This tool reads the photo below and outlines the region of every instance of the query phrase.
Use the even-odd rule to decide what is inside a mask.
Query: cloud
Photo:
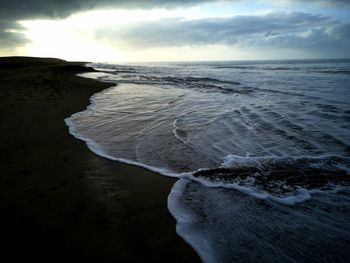
[[[216,2],[219,0],[137,0],[67,0],[0,0],[0,33],[2,40],[0,48],[3,47],[4,43],[15,43],[17,39],[19,44],[23,43],[23,35],[16,33],[10,33],[9,30],[16,26],[18,20],[37,19],[59,19],[67,17],[77,12],[97,9],[102,8],[109,8],[132,9],[138,8],[142,9],[163,8],[183,7],[211,2]],[[240,2],[245,0],[222,0],[225,2]]]
[[[321,52],[328,51],[335,51],[349,57],[350,43],[350,23],[343,23],[339,21],[328,17],[303,13],[272,13],[265,15],[238,16],[227,18],[216,18],[195,20],[173,19],[149,22],[132,26],[124,29],[115,30],[107,29],[102,29],[96,32],[96,38],[118,43],[127,46],[131,46],[144,48],[151,47],[165,47],[176,46],[221,44],[238,47],[247,48],[278,48],[301,49],[310,49]]]
[[[120,8],[169,8],[183,6],[188,6],[196,4],[201,4],[207,2],[214,2],[216,1],[204,0],[147,0],[149,1],[141,0],[132,1],[128,0],[47,0],[43,1],[39,0],[0,0],[0,17],[5,18],[19,19],[34,18],[40,18],[44,17],[49,18],[60,18],[68,16],[75,12],[107,7]],[[236,2],[240,0],[226,0],[230,2]]]
[[[25,36],[19,31],[23,29],[17,22],[14,22],[0,21],[0,48],[5,49],[13,49],[27,42],[28,41]]]
[[[18,27],[17,20],[36,19],[57,19],[64,18],[76,12],[90,10],[98,8],[106,8],[110,7],[119,8],[169,8],[179,6],[187,6],[202,3],[208,1],[194,0],[151,0],[147,1],[143,0],[134,1],[126,0],[0,0],[0,48],[8,48],[11,46],[16,46],[21,44],[25,41],[24,34],[12,32],[14,28]]]
[[[348,32],[348,24],[339,22],[326,17],[302,13],[277,13],[264,16],[244,16],[216,19],[205,19],[193,21],[189,21],[178,19],[170,19],[155,23],[148,23],[129,28],[123,31],[107,29],[97,32],[98,38],[114,40],[126,39],[123,41],[134,45],[155,46],[177,46],[187,44],[191,45],[197,44],[202,45],[220,43],[230,45],[245,46],[268,45],[276,46],[280,44],[284,46],[313,46],[316,42],[320,44],[347,46],[349,41]],[[61,19],[77,12],[103,8],[123,8],[127,9],[138,8],[142,9],[183,7],[217,1],[211,0],[99,0],[0,0],[0,48],[22,45],[26,41],[16,21],[22,20],[46,18],[51,19]],[[297,3],[303,3],[321,5],[350,7],[350,0],[275,0],[276,2]],[[247,0],[221,0],[225,2],[239,2],[243,3]],[[272,2],[267,0],[261,0],[267,3]],[[316,36],[322,39],[317,41]]]
[[[3,49],[12,49],[16,48],[21,45],[28,42],[26,41],[28,41],[24,35],[20,33],[16,33],[7,31],[0,31],[0,47],[3,47]]]
[[[66,17],[76,12],[89,10],[99,8],[124,8],[128,9],[137,8],[145,9],[154,8],[167,8],[182,7],[211,2],[223,2],[232,3],[239,2],[243,3],[247,0],[166,0],[115,0],[44,0],[0,0],[0,18],[2,21],[7,20],[11,20],[39,18],[61,18]],[[344,0],[277,0],[273,1],[265,0],[261,0],[269,3],[280,2],[292,3],[295,2],[304,2],[308,4],[326,4],[334,6],[350,6],[350,0]],[[252,2],[247,1],[247,5],[252,5]]]
[[[298,2],[298,3],[303,2],[309,4],[314,4],[319,5],[319,4],[323,5],[334,6],[350,6],[350,1],[348,0],[311,0],[307,1],[303,0],[279,0],[277,1],[284,2],[291,2],[289,3]]]

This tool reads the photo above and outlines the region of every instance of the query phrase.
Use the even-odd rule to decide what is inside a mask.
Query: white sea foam
[[[184,136],[186,133],[186,131],[182,128],[178,126],[178,124],[179,118],[180,118],[186,114],[183,114],[179,116],[173,121],[173,133],[175,137],[183,143],[185,144],[187,143],[186,136]]]
[[[187,241],[201,258],[205,262],[215,262],[214,252],[209,240],[200,238],[197,237],[197,234],[191,226],[200,218],[190,210],[181,205],[181,203],[179,200],[183,195],[184,190],[187,184],[190,180],[183,178],[181,178],[174,184],[168,197],[168,208],[170,212],[177,221],[176,232]]]
[[[317,194],[324,193],[324,194],[338,192],[341,188],[337,186],[330,190],[314,189],[309,190],[301,187],[298,187],[294,193],[290,195],[282,197],[279,197],[264,191],[257,189],[253,186],[243,186],[238,183],[226,183],[221,181],[213,182],[206,179],[205,178],[195,177],[190,173],[179,174],[181,178],[185,178],[201,184],[209,188],[219,188],[232,189],[248,195],[261,200],[271,200],[284,205],[293,205],[307,201],[311,199],[311,195],[317,193]]]

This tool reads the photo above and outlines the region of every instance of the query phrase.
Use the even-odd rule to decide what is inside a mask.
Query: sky
[[[0,56],[29,56],[56,57],[68,60],[111,62],[176,61],[243,60],[276,59],[311,59],[334,58],[350,58],[350,0],[224,0],[218,1],[178,0],[21,0],[0,0]]]

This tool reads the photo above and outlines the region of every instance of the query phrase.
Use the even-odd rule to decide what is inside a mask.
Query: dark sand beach
[[[83,142],[71,137],[63,120],[74,113],[83,110],[88,106],[91,95],[112,85],[74,76],[83,71],[94,70],[83,67],[84,63],[70,63],[57,59],[15,58],[0,58],[0,117],[1,133],[0,137],[1,153],[0,197],[0,219],[1,257],[15,261],[20,259],[50,262],[56,261],[73,262],[121,262],[128,261],[173,262],[200,261],[193,251],[175,232],[175,221],[167,211],[167,197],[175,180],[158,175],[144,169],[107,160],[93,154]]]

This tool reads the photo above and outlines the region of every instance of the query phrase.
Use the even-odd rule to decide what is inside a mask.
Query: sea
[[[197,253],[204,262],[350,262],[350,60],[336,60],[229,61],[211,62],[131,63],[124,64],[98,63],[88,64],[98,71],[80,75],[116,85],[94,95],[86,110],[74,114],[65,120],[71,134],[85,142],[91,151],[105,158],[144,167],[161,175],[178,178],[168,197],[168,209],[177,222],[176,231]]]

